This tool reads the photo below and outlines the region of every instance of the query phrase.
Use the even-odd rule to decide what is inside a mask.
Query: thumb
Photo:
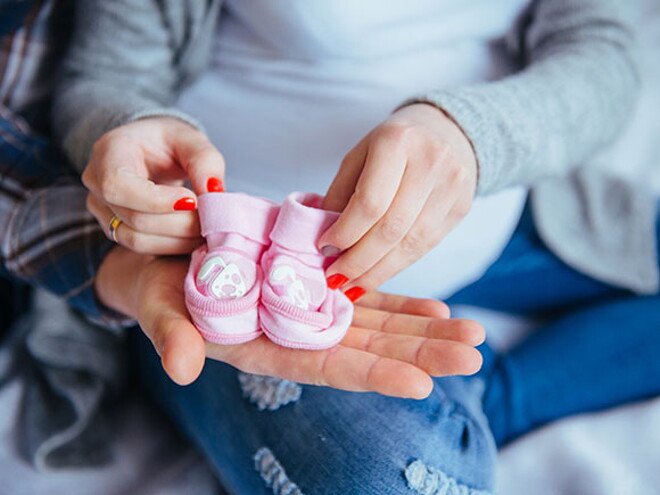
[[[162,366],[170,378],[179,385],[186,385],[195,381],[202,371],[205,361],[205,344],[200,334],[186,318],[181,318],[171,322],[173,328],[162,337],[161,358]]]
[[[147,272],[140,279],[138,292],[140,293],[138,309],[138,321],[142,330],[150,339],[161,358],[163,367],[172,380],[182,386],[194,381],[200,374],[204,365],[206,354],[206,347],[203,338],[191,322],[185,304],[183,289],[183,282],[187,269],[187,261],[175,258],[158,258],[151,263]]]
[[[208,192],[224,192],[225,161],[222,155],[203,133],[195,129],[190,129],[190,131],[177,134],[172,142],[175,155],[179,163],[186,173],[192,185],[194,192],[198,195]]]

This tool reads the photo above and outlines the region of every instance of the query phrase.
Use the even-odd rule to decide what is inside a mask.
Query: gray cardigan
[[[441,107],[456,120],[473,143],[479,163],[478,194],[488,194],[516,184],[529,186],[536,225],[543,240],[564,261],[584,273],[602,281],[641,293],[655,293],[660,285],[654,233],[655,204],[649,192],[608,177],[590,163],[590,157],[616,137],[631,114],[639,84],[633,53],[632,13],[634,3],[611,0],[533,0],[507,41],[512,54],[520,63],[521,71],[497,81],[466,87],[433,90],[411,98],[408,102],[424,101]],[[221,0],[87,0],[78,3],[77,27],[56,97],[53,126],[67,153],[79,169],[84,168],[94,142],[107,130],[147,116],[173,115],[197,125],[194,119],[172,108],[180,92],[206,68],[221,4]]]

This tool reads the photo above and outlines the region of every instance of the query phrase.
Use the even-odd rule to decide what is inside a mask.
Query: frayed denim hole
[[[262,447],[257,451],[253,457],[255,463],[255,467],[268,487],[272,489],[274,495],[304,495],[295,483],[289,479],[283,467],[276,458],[271,450],[266,447]]]
[[[472,488],[458,481],[437,468],[428,465],[421,460],[417,459],[407,465],[404,472],[404,476],[407,482],[409,488],[419,495],[491,495],[489,492]]]
[[[300,399],[302,392],[302,386],[296,383],[290,381],[272,377],[239,372],[238,375],[238,380],[244,396],[261,411],[275,411],[281,407]]]

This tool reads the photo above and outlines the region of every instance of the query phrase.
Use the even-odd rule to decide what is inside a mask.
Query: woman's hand
[[[164,369],[176,383],[187,384],[195,380],[201,371],[206,357],[225,362],[247,372],[278,377],[302,383],[322,385],[353,391],[373,391],[387,395],[422,399],[434,388],[431,376],[475,373],[481,366],[481,355],[474,347],[485,339],[483,326],[470,320],[448,319],[449,309],[441,302],[373,292],[367,295],[355,309],[353,323],[346,336],[337,347],[321,351],[297,350],[278,346],[264,336],[244,344],[229,346],[206,343],[191,322],[184,303],[183,282],[188,266],[187,260],[178,258],[143,259],[142,269],[136,270],[137,256],[118,247],[106,258],[97,277],[97,293],[106,304],[136,318],[161,357]],[[129,280],[118,280],[118,273],[124,273],[130,268],[138,279],[132,294],[120,289],[123,285],[131,287]]]
[[[354,299],[367,290],[374,289],[418,259],[442,240],[470,210],[476,187],[477,173],[476,157],[469,141],[460,128],[442,110],[426,104],[414,104],[400,109],[372,131],[346,155],[337,174],[326,195],[324,208],[342,213],[336,223],[321,236],[319,246],[326,255],[342,254],[326,271],[329,277],[335,275],[329,282],[334,287],[351,280],[347,287],[354,287],[347,295]]]
[[[82,176],[83,182],[90,191],[88,198],[88,207],[108,236],[109,221],[116,215],[122,222],[116,231],[116,241],[134,251],[153,254],[183,254],[191,251],[202,242],[196,210],[196,194],[223,189],[224,163],[222,156],[204,134],[180,120],[168,116],[140,120],[109,131],[96,142],[89,162]],[[184,179],[189,179],[195,192],[183,186]]]

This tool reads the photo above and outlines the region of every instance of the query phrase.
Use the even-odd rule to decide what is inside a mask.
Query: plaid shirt
[[[104,307],[96,300],[93,285],[97,268],[113,244],[107,239],[85,206],[87,192],[62,155],[45,137],[49,124],[48,106],[57,62],[65,51],[71,29],[73,0],[0,0],[0,274],[23,280],[42,287],[68,300],[70,304],[93,320],[113,328],[123,322],[120,316]]]

